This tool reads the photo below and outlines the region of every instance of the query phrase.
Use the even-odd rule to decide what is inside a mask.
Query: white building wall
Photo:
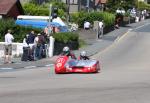
[[[139,1],[146,2],[146,3],[150,3],[150,0],[137,0]]]
[[[21,43],[13,43],[12,46],[12,55],[15,56],[20,56],[23,52],[23,44]],[[4,57],[4,42],[0,42],[0,58],[3,57]]]

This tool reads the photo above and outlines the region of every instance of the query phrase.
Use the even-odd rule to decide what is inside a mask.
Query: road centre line
[[[128,33],[132,30],[129,30],[121,36],[120,37],[118,36],[116,40],[113,42],[116,43],[120,41],[126,36],[128,35]]]

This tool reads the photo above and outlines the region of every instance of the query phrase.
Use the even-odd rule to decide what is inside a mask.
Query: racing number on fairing
[[[63,58],[59,58],[57,61],[57,65],[56,65],[58,68],[61,67],[65,60]]]

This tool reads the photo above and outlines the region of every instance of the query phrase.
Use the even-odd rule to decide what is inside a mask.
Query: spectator
[[[30,58],[29,58],[31,61],[34,60],[34,40],[36,36],[35,37],[35,32],[33,31],[32,30],[30,34],[29,32],[29,35],[27,39],[27,44],[29,44],[30,50]]]
[[[103,34],[104,24],[102,19],[98,24],[98,39],[99,39],[103,37]]]
[[[91,25],[90,22],[86,21],[84,23],[84,28],[85,30],[89,30]]]
[[[28,34],[24,37],[23,42],[23,54],[21,60],[24,61],[28,61],[29,59],[29,55],[30,57],[29,52],[30,48],[28,44],[27,43],[27,39],[29,35]]]
[[[119,25],[121,18],[117,16],[116,15],[115,22],[115,28],[118,29],[119,29]]]
[[[12,43],[14,39],[13,35],[11,33],[11,29],[10,31],[9,29],[7,34],[5,34],[5,39],[4,52],[5,56],[4,57],[4,63],[12,63],[11,59],[12,51]]]
[[[42,47],[42,58],[44,58],[48,55],[46,55],[47,49],[47,43],[49,43],[49,39],[47,35],[46,36],[46,32],[45,34],[43,30],[41,33],[41,34],[43,38]]]
[[[59,27],[55,27],[54,30],[55,30],[54,33],[56,33],[60,32],[60,31]]]
[[[42,58],[42,53],[44,40],[44,36],[39,33],[35,39],[34,44],[35,42],[35,60],[37,60]]]
[[[48,26],[44,28],[44,33],[48,36],[52,33],[53,27],[52,26]]]
[[[130,14],[132,17],[136,17],[137,10],[134,8],[132,10],[131,8]]]

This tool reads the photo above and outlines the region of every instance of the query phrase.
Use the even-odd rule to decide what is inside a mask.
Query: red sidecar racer
[[[61,56],[56,60],[55,67],[55,72],[56,74],[63,73],[95,73],[99,71],[100,70],[100,66],[99,61],[95,60],[77,60],[73,59],[69,60],[70,59],[66,56]]]

